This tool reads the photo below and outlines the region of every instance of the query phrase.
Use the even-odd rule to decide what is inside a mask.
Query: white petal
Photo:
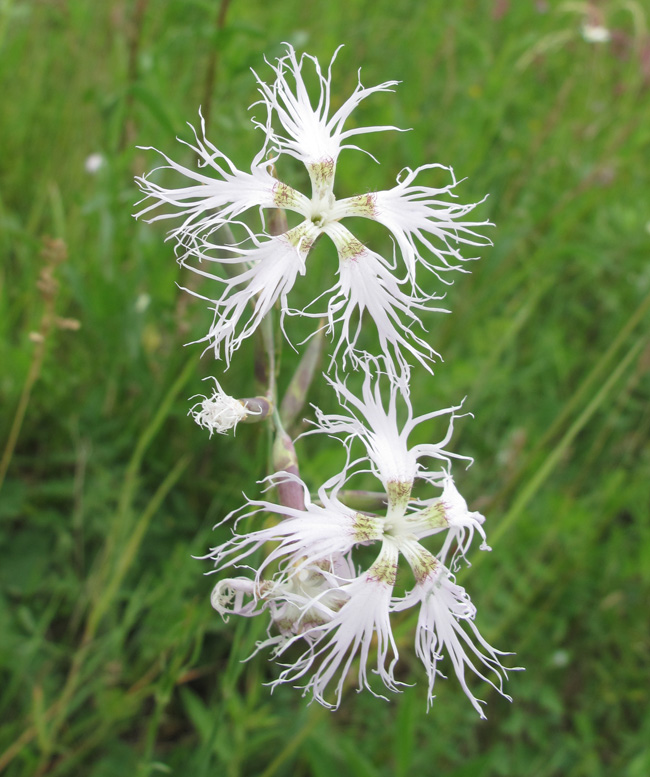
[[[444,562],[447,553],[452,544],[456,543],[456,549],[451,563],[452,567],[457,555],[465,557],[471,544],[475,530],[482,538],[481,550],[491,550],[486,541],[486,535],[482,525],[485,521],[484,516],[477,512],[469,511],[466,500],[461,495],[456,487],[452,477],[448,474],[445,478],[443,490],[440,500],[443,506],[450,529],[439,558]]]
[[[322,71],[318,59],[304,53],[299,60],[293,48],[287,44],[287,54],[277,60],[277,66],[270,65],[275,74],[275,81],[270,85],[257,76],[261,101],[266,106],[268,113],[266,125],[257,124],[268,134],[268,143],[279,148],[281,153],[290,155],[303,162],[309,169],[316,190],[324,183],[330,187],[338,155],[343,148],[356,148],[345,144],[345,140],[357,134],[397,129],[390,126],[373,126],[343,130],[344,125],[349,116],[362,100],[377,91],[390,91],[398,82],[390,81],[371,88],[364,88],[359,81],[353,93],[338,110],[330,116],[331,104],[331,68],[336,56],[336,52],[325,75]],[[315,70],[319,85],[319,92],[316,100],[312,101],[303,78],[302,69],[306,60],[310,60]],[[276,135],[271,126],[271,119],[276,114],[285,133]],[[309,168],[322,163],[330,164],[331,170],[327,176],[322,170],[316,172]],[[317,173],[322,178],[319,185],[315,179]]]
[[[258,582],[269,565],[279,562],[283,580],[299,574],[305,567],[329,558],[348,553],[355,545],[383,538],[382,520],[349,509],[339,502],[330,501],[327,508],[309,502],[306,486],[300,481],[305,490],[306,500],[305,510],[300,510],[262,500],[249,500],[245,510],[251,507],[256,509],[244,513],[241,517],[249,517],[260,512],[268,512],[282,517],[278,524],[256,531],[239,535],[213,550],[210,555],[215,561],[217,571],[226,567],[239,565],[266,543],[277,543],[276,547],[269,551],[256,572]]]
[[[389,690],[398,691],[398,684],[394,676],[394,667],[398,659],[398,651],[392,632],[389,616],[389,608],[397,567],[397,548],[386,540],[378,558],[368,571],[340,589],[349,598],[330,621],[317,629],[314,635],[314,644],[292,665],[282,672],[275,684],[295,681],[310,671],[316,662],[318,666],[304,687],[306,693],[311,692],[315,701],[333,709],[339,706],[345,680],[357,655],[359,655],[358,681],[360,690],[366,688],[375,694],[368,681],[367,667],[371,648],[376,639],[376,672]],[[328,686],[338,676],[333,703],[325,698]],[[281,656],[294,640],[289,640],[276,652]],[[393,655],[390,664],[386,666],[389,652]]]
[[[150,202],[135,215],[151,222],[168,219],[183,218],[181,225],[172,230],[168,235],[185,241],[212,232],[220,226],[238,217],[248,209],[256,207],[272,208],[279,207],[293,210],[306,215],[310,203],[305,196],[272,177],[269,170],[273,161],[265,158],[264,153],[260,152],[253,161],[250,173],[239,170],[225,154],[219,150],[206,139],[204,120],[201,116],[202,140],[193,127],[196,145],[184,142],[200,159],[199,166],[210,171],[210,175],[196,171],[179,164],[160,152],[168,164],[156,169],[172,169],[191,181],[188,185],[173,189],[167,189],[151,180],[149,175],[136,177],[136,181],[145,195],[143,202]],[[168,205],[171,210],[161,212],[157,209]]]
[[[316,407],[316,416],[319,429],[328,434],[346,435],[348,445],[352,439],[359,439],[365,447],[377,477],[381,480],[385,488],[389,488],[389,483],[397,481],[406,484],[412,484],[417,474],[417,459],[408,448],[407,436],[398,424],[397,413],[397,388],[391,386],[387,410],[381,395],[381,382],[378,378],[373,381],[369,370],[364,380],[361,398],[357,397],[341,382],[325,376],[338,395],[339,401],[349,414],[325,414]],[[403,397],[408,413],[413,414],[409,397]]]
[[[457,677],[465,693],[481,717],[486,718],[479,702],[468,686],[465,671],[469,669],[480,678],[488,683],[507,699],[512,700],[503,692],[503,681],[508,675],[498,656],[509,655],[495,649],[484,640],[474,623],[476,610],[465,590],[454,582],[448,570],[421,546],[414,542],[410,548],[406,546],[400,548],[413,568],[417,582],[415,588],[402,599],[393,600],[392,610],[401,611],[419,603],[420,607],[416,635],[416,653],[423,663],[429,679],[429,705],[434,697],[433,693],[436,676],[441,674],[438,665],[445,651],[451,661]],[[486,670],[496,676],[494,681],[484,674]]]
[[[339,254],[339,281],[332,289],[327,311],[330,331],[334,331],[336,324],[341,322],[341,331],[332,359],[333,361],[342,349],[342,367],[349,358],[354,366],[359,366],[365,352],[357,347],[364,312],[372,318],[377,330],[386,370],[392,380],[404,386],[408,381],[409,368],[404,351],[412,355],[430,372],[433,359],[438,355],[426,341],[416,336],[409,327],[415,324],[422,326],[415,310],[447,312],[440,308],[432,308],[413,290],[409,295],[403,291],[390,266],[382,257],[365,247],[340,223],[326,225],[325,232],[333,239]]]
[[[463,219],[480,203],[463,205],[441,199],[441,195],[455,197],[453,190],[457,184],[452,169],[436,164],[428,164],[411,171],[391,190],[361,195],[337,202],[337,213],[341,216],[358,216],[375,220],[389,229],[395,238],[410,276],[414,281],[418,262],[422,264],[444,281],[440,274],[455,269],[461,269],[456,263],[469,259],[461,255],[458,245],[467,244],[477,246],[491,245],[491,241],[474,230],[478,227],[493,226],[489,221],[467,221]],[[441,168],[449,171],[452,181],[448,186],[439,189],[418,185],[412,185],[419,172],[433,168]],[[433,264],[423,258],[422,247],[435,256],[439,263]]]
[[[210,260],[216,263],[240,263],[246,268],[234,277],[223,279],[196,266],[189,267],[198,274],[221,281],[225,288],[220,298],[213,300],[215,314],[214,323],[204,339],[210,341],[218,359],[223,348],[227,363],[243,341],[253,333],[279,298],[282,302],[283,314],[287,307],[287,295],[294,285],[298,274],[305,274],[305,260],[320,230],[307,221],[282,235],[262,241],[253,238],[256,245],[254,249],[243,249],[230,246],[212,247],[221,253],[221,257]],[[253,312],[246,318],[245,314],[250,303]],[[229,252],[231,256],[225,259],[222,252]],[[196,296],[203,296],[189,289]],[[203,259],[209,258],[203,253]],[[242,318],[244,322],[240,328]]]
[[[412,485],[414,480],[418,478],[437,484],[449,477],[446,469],[429,471],[420,461],[425,457],[449,463],[451,458],[464,458],[446,450],[446,445],[450,441],[456,412],[461,406],[455,406],[414,417],[410,396],[401,392],[395,384],[389,384],[389,396],[387,407],[381,395],[381,377],[373,375],[371,360],[365,364],[365,377],[360,398],[356,396],[339,380],[325,376],[336,392],[343,408],[348,413],[326,414],[315,407],[317,427],[316,431],[333,435],[342,435],[348,450],[354,438],[360,440],[365,447],[373,472],[381,481],[390,496],[394,484]],[[437,443],[422,444],[408,447],[408,437],[419,423],[444,415],[450,415],[448,430],[442,440]],[[398,398],[406,410],[406,417],[402,424],[398,419]],[[351,477],[353,473],[347,473],[346,478]]]

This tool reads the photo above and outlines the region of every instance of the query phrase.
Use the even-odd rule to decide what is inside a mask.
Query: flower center
[[[320,228],[324,227],[330,222],[337,219],[332,217],[336,200],[331,190],[326,190],[315,195],[311,200],[310,217],[311,222],[316,226]]]

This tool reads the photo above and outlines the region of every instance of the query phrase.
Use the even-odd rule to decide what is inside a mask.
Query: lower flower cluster
[[[403,426],[398,425],[396,409],[399,392],[393,388],[388,411],[381,402],[379,382],[366,377],[362,399],[357,398],[342,384],[330,380],[342,403],[342,414],[328,415],[318,412],[315,433],[336,435],[349,452],[344,470],[323,484],[314,502],[305,483],[295,474],[285,471],[269,477],[268,486],[290,482],[301,497],[294,506],[263,500],[252,500],[225,520],[237,519],[235,525],[261,513],[276,517],[272,525],[255,531],[235,534],[233,538],[211,552],[217,573],[231,567],[254,566],[253,576],[221,579],[213,589],[212,604],[221,615],[254,616],[265,610],[270,614],[269,636],[258,647],[271,648],[273,657],[287,664],[273,684],[298,682],[309,674],[303,686],[321,705],[338,708],[347,678],[356,660],[359,691],[365,688],[378,695],[368,676],[369,664],[388,691],[399,691],[400,682],[394,677],[399,652],[391,625],[391,616],[411,608],[419,609],[414,647],[428,675],[428,698],[431,703],[440,661],[447,654],[463,689],[482,718],[482,705],[467,684],[468,669],[503,694],[503,679],[507,676],[499,656],[507,655],[487,644],[474,625],[475,609],[466,591],[456,583],[454,572],[468,551],[476,533],[482,538],[481,549],[489,550],[483,528],[484,516],[469,510],[450,473],[451,453],[445,450],[458,407],[414,418],[407,399],[408,418]],[[449,414],[448,432],[439,443],[408,447],[408,434],[418,423],[443,414]],[[379,510],[356,509],[352,502],[361,495],[345,488],[353,477],[369,470],[381,484],[383,490],[367,494]],[[413,497],[413,487],[418,479],[440,491],[439,496],[424,500]],[[360,443],[366,454],[351,462],[352,450]],[[441,469],[429,469],[425,464],[426,459],[441,462]],[[437,538],[435,555],[422,541]],[[362,571],[356,559],[369,558],[368,568]],[[267,553],[259,563],[253,563],[262,548]]]

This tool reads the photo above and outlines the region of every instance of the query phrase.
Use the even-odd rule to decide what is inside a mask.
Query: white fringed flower
[[[271,614],[270,636],[258,646],[272,648],[274,658],[288,662],[289,647],[301,643],[305,651],[285,667],[272,685],[306,679],[302,687],[317,701],[333,709],[340,704],[345,681],[356,659],[358,686],[376,692],[368,676],[371,648],[376,643],[375,673],[390,692],[400,690],[393,671],[399,655],[391,627],[391,612],[419,607],[415,649],[428,675],[430,704],[443,652],[453,667],[464,690],[482,717],[480,704],[467,684],[466,673],[468,669],[503,693],[502,680],[506,673],[495,650],[481,637],[474,623],[475,610],[464,590],[456,584],[450,568],[467,555],[475,531],[483,538],[481,548],[486,550],[483,515],[469,510],[450,474],[450,459],[461,458],[447,450],[459,406],[414,417],[409,398],[391,384],[387,409],[381,397],[380,384],[368,371],[360,399],[341,382],[329,379],[341,403],[341,413],[327,415],[316,409],[316,433],[338,437],[348,449],[343,471],[326,481],[313,502],[305,483],[295,474],[280,472],[268,479],[269,487],[289,478],[304,491],[304,510],[263,500],[249,500],[245,506],[224,520],[236,517],[234,537],[210,552],[218,573],[230,567],[249,567],[252,578],[233,578],[217,583],[213,596],[214,607],[224,615],[233,613],[251,616],[267,608]],[[345,488],[352,477],[370,471],[382,486],[386,508],[383,513],[360,512],[348,505]],[[448,430],[439,442],[408,446],[408,437],[418,424],[448,414]],[[401,557],[416,579],[414,589],[400,596],[395,590]],[[236,532],[244,518],[247,526],[259,512],[270,513],[277,521],[249,533]],[[427,501],[411,496],[417,480],[441,492]],[[364,547],[377,546],[374,560],[365,571],[358,570]],[[435,556],[421,541],[440,535]],[[252,566],[253,560],[262,548],[267,548],[265,559]],[[406,422],[399,423],[400,402],[405,405]],[[364,455],[355,459],[354,448],[360,442]],[[442,462],[442,468],[429,469],[427,461]],[[452,552],[449,568],[445,558]]]
[[[406,388],[411,356],[430,371],[437,354],[427,339],[414,334],[421,311],[441,311],[433,304],[442,297],[433,292],[424,292],[417,282],[417,268],[422,265],[439,276],[460,267],[462,244],[484,246],[490,242],[474,230],[490,223],[465,220],[475,206],[454,203],[456,181],[452,169],[428,164],[407,172],[394,188],[337,200],[334,193],[334,179],[341,150],[360,149],[350,141],[365,134],[398,129],[392,126],[348,127],[348,121],[355,108],[370,95],[393,90],[395,80],[368,88],[359,82],[351,96],[336,110],[331,105],[331,67],[324,73],[316,59],[306,54],[299,58],[289,44],[286,53],[271,67],[275,79],[269,83],[257,76],[261,104],[267,109],[266,121],[253,123],[265,133],[261,151],[254,158],[249,172],[239,170],[227,156],[207,140],[204,120],[201,116],[201,134],[194,132],[195,143],[185,143],[198,158],[203,172],[194,171],[164,156],[166,168],[190,180],[187,184],[171,190],[144,175],[137,179],[146,203],[136,215],[152,221],[180,218],[180,223],[168,235],[177,241],[178,260],[203,276],[218,280],[222,293],[209,297],[215,312],[214,324],[205,338],[226,362],[278,301],[284,314],[326,316],[329,331],[336,339],[334,355],[358,368],[369,345],[359,338],[364,318],[372,318],[377,330],[385,370],[393,381]],[[311,248],[321,235],[329,236],[338,254],[338,269],[331,272],[339,278],[329,289],[314,292],[314,301],[303,310],[291,310],[287,297],[299,275],[306,274]],[[404,270],[398,273],[396,256],[390,261],[362,244],[340,221],[352,217],[364,217],[384,226],[392,236]],[[271,237],[263,229],[252,229],[248,211],[275,208],[298,213],[304,221],[282,235]],[[287,155],[304,164],[311,181],[311,197],[273,178],[273,169]],[[440,189],[415,183],[417,175],[434,167],[449,171],[451,182]],[[310,95],[302,73],[307,62],[314,67],[318,86],[316,98]],[[206,263],[226,266],[231,272],[239,266],[239,275],[224,277],[206,270]],[[221,229],[227,226],[243,227],[249,238],[233,245],[232,232]],[[322,297],[327,298],[324,311],[315,313],[313,306]]]

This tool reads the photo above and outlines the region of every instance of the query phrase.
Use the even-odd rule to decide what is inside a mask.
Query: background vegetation
[[[347,0],[327,3],[187,0],[4,0],[0,4],[0,452],[4,449],[0,498],[0,770],[13,777],[40,775],[327,775],[370,777],[413,774],[551,777],[646,777],[650,772],[649,600],[650,582],[650,338],[650,195],[650,17],[643,3],[625,0],[598,3]],[[371,139],[380,167],[362,155],[344,157],[338,183],[343,193],[390,185],[400,168],[436,161],[455,166],[463,202],[489,195],[480,216],[495,221],[494,245],[448,293],[452,315],[427,321],[435,345],[445,358],[434,379],[417,383],[415,407],[448,406],[464,396],[476,419],[459,424],[452,449],[475,456],[476,464],[457,478],[472,507],[485,513],[493,554],[478,554],[463,580],[477,605],[479,626],[494,645],[515,651],[526,672],[511,676],[512,704],[488,695],[488,722],[480,722],[453,678],[438,683],[438,697],[427,716],[422,674],[411,654],[409,628],[400,633],[404,680],[417,683],[387,703],[350,688],[338,713],[305,704],[297,690],[264,688],[277,671],[264,654],[240,664],[264,630],[263,622],[222,623],[208,605],[212,581],[198,557],[225,536],[210,529],[265,472],[266,443],[251,426],[212,441],[186,417],[189,397],[220,367],[187,342],[205,333],[210,312],[174,285],[183,280],[162,230],[131,219],[137,195],[132,178],[158,162],[135,145],[154,146],[192,164],[173,136],[187,137],[202,103],[213,142],[244,166],[260,145],[246,108],[256,97],[250,66],[264,74],[263,56],[278,57],[286,40],[327,61],[342,42],[334,79],[337,99],[350,93],[362,65],[364,84],[399,78],[397,93],[368,100],[357,120],[411,127],[414,131]],[[246,350],[223,380],[235,393],[249,394],[252,355]],[[332,463],[327,451],[303,448],[303,474],[315,484]],[[583,27],[587,22],[608,28],[609,42],[590,43]]]

